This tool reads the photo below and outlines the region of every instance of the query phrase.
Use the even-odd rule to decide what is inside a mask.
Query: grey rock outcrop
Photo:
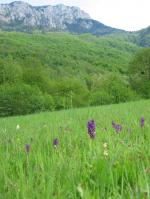
[[[66,24],[70,24],[72,23],[77,19],[90,19],[90,17],[88,14],[81,10],[77,7],[72,7],[66,6],[62,4],[54,6],[42,6],[36,7],[32,6],[27,3],[19,1],[15,1],[15,2],[8,4],[1,4],[0,7],[0,19],[1,23],[13,24],[17,23],[22,25],[20,26],[29,27],[38,27],[43,28],[49,30],[66,30],[67,28]]]
[[[119,29],[112,28],[101,23],[90,18],[89,14],[88,14],[77,7],[72,7],[61,4],[53,6],[50,5],[46,6],[31,6],[30,4],[20,1],[16,1],[9,4],[0,4],[0,29],[3,30],[11,31],[13,30],[18,31],[22,31],[27,32],[36,30],[45,31],[63,31],[80,34],[81,33],[91,33],[97,35],[101,35],[108,34],[116,32],[122,32],[122,30],[117,30]]]

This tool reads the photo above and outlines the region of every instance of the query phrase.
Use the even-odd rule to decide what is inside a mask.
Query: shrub
[[[55,106],[54,99],[52,98],[53,97],[48,94],[46,94],[42,97],[44,97],[44,111],[51,111],[55,110]]]
[[[36,87],[33,87],[29,85],[24,84],[16,85],[7,85],[9,84],[0,87],[0,116],[17,115],[34,113],[34,112],[46,110],[51,110],[53,109],[53,105],[52,98],[48,95],[43,95],[41,91]]]
[[[91,103],[92,105],[96,105],[107,104],[124,102],[133,100],[137,99],[137,95],[130,87],[129,83],[124,80],[123,77],[120,77],[113,74],[109,75],[106,75],[101,81],[98,87],[93,91],[93,95],[91,97]]]
[[[113,99],[113,96],[108,93],[107,91],[101,90],[102,91],[97,91],[92,94],[91,96],[91,100],[90,104],[93,105],[97,105],[95,106],[99,105],[103,105],[112,103]]]
[[[129,69],[130,82],[133,89],[139,94],[143,97],[146,98],[150,98],[150,48],[147,48],[142,50],[138,53],[136,55],[130,64]]]

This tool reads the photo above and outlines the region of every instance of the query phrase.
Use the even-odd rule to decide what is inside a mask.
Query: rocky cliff
[[[102,34],[106,34],[114,32],[120,32],[120,30],[116,29],[106,26],[103,24],[90,18],[89,14],[88,14],[77,7],[74,7],[66,6],[62,4],[54,6],[32,6],[27,3],[20,1],[16,1],[9,4],[0,4],[0,29],[4,30],[8,30],[29,31],[35,30],[52,31],[66,31],[76,33],[83,33]]]

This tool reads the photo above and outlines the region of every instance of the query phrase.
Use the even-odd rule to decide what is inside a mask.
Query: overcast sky
[[[134,30],[138,30],[146,27],[150,25],[150,0],[23,0],[26,2],[32,5],[53,5],[62,3],[63,4],[71,6],[77,6],[89,13],[92,18],[97,20],[105,24],[113,27],[132,31]],[[14,0],[0,0],[0,3],[9,3],[13,1]]]

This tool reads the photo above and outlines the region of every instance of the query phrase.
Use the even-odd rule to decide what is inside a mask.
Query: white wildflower
[[[103,145],[104,148],[107,148],[108,146],[107,142],[106,144],[105,142]]]
[[[103,154],[104,154],[105,157],[109,156],[108,155],[108,151],[106,149]]]
[[[20,129],[20,125],[18,124],[17,123],[16,130],[19,130]]]
[[[81,198],[83,198],[83,190],[81,186],[81,185],[80,183],[77,187],[77,190]]]

